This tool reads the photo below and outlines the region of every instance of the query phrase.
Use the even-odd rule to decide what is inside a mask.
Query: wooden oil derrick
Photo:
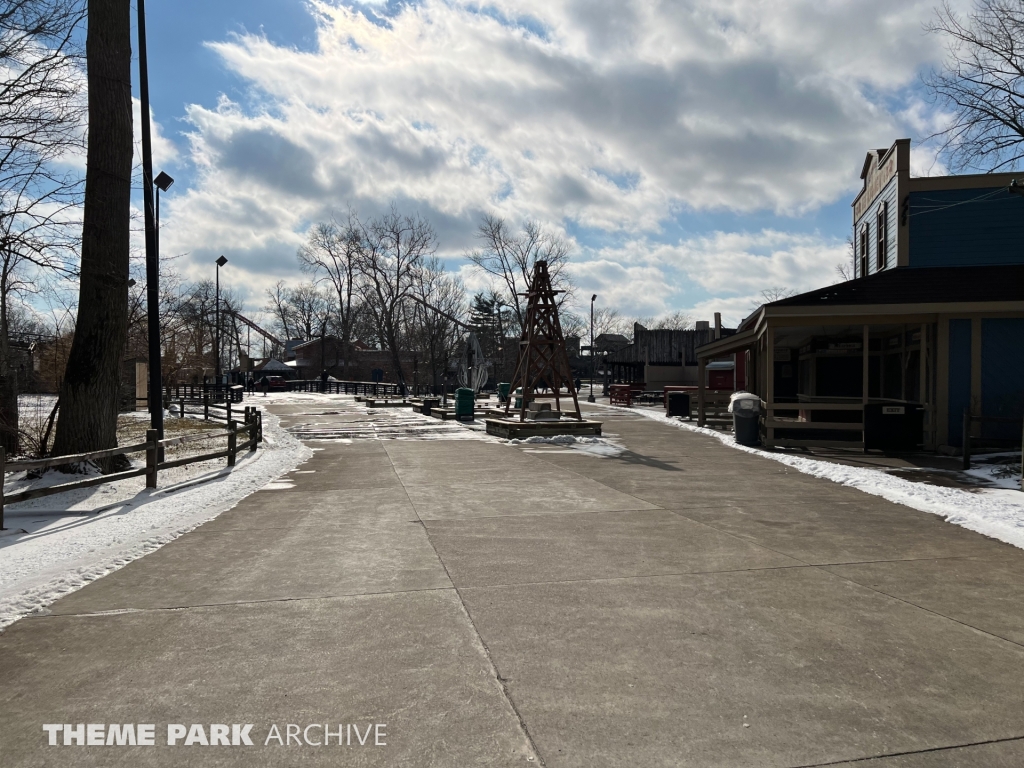
[[[534,263],[533,278],[527,293],[519,295],[527,296],[527,307],[516,372],[512,379],[510,396],[504,412],[507,416],[514,400],[516,387],[523,388],[519,420],[526,421],[529,403],[538,398],[537,389],[547,389],[540,397],[554,397],[556,410],[561,412],[560,401],[571,396],[574,413],[568,414],[583,422],[564,338],[562,333],[556,300],[557,291],[552,288],[547,263],[542,260]],[[561,391],[564,386],[567,392]]]

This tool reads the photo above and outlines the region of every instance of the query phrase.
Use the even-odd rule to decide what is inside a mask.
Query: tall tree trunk
[[[87,66],[89,128],[80,285],[77,325],[60,394],[61,405],[53,450],[54,456],[115,447],[122,360],[126,339],[128,308],[130,195],[133,148],[131,86],[131,5],[129,0],[90,0],[88,7]]]

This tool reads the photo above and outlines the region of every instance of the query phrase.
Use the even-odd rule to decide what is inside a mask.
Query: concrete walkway
[[[848,766],[852,768],[1009,768],[1024,765],[1024,552],[919,513],[640,417],[602,411],[599,415],[628,450],[613,458],[568,449],[517,447],[476,440],[394,440],[310,441],[316,456],[287,478],[168,546],[57,602],[48,616],[22,620],[0,636],[0,766],[277,766],[306,765],[443,766]],[[49,747],[43,723],[157,723],[155,747]],[[386,746],[262,746],[271,726],[386,722]],[[165,746],[166,724],[252,724],[253,747]],[[350,412],[291,404],[274,407],[285,423],[308,435],[358,421]]]

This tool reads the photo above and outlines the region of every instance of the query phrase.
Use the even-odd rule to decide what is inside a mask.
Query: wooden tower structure
[[[522,387],[522,395],[519,421],[526,421],[530,401],[538,399],[538,389],[543,390],[540,398],[554,397],[556,411],[561,411],[560,402],[571,397],[574,413],[566,413],[583,422],[565,343],[560,324],[556,295],[563,292],[552,288],[546,260],[534,263],[533,278],[526,294],[521,294],[527,298],[527,306],[516,371],[512,379],[510,396],[504,411],[507,417],[514,401],[516,388]]]

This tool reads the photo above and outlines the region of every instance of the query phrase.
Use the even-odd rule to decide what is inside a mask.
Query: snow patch
[[[162,481],[175,483],[156,490],[137,488],[139,477],[80,491],[72,491],[8,506],[8,525],[27,531],[0,538],[0,630],[32,612],[39,612],[59,598],[155,550],[213,518],[310,458],[313,452],[279,426],[278,417],[264,411],[264,434],[271,437],[255,453],[240,454],[235,469],[227,470],[221,460],[190,465],[175,471],[161,472]]]

